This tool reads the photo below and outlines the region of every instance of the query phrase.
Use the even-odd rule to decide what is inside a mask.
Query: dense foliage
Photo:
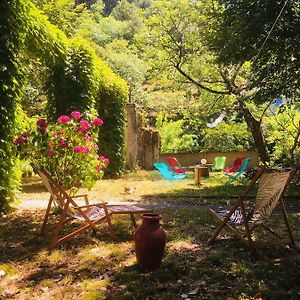
[[[7,209],[8,204],[13,200],[14,193],[18,186],[15,169],[15,159],[12,154],[12,143],[17,117],[17,106],[22,94],[24,88],[23,84],[24,80],[24,64],[22,61],[22,55],[24,51],[24,45],[27,28],[27,9],[23,0],[17,0],[11,2],[5,1],[1,1],[0,6],[1,15],[0,16],[0,34],[1,38],[0,57],[0,93],[1,97],[0,102],[0,163],[0,211]]]
[[[101,127],[99,135],[101,142],[98,149],[106,156],[110,158],[111,163],[107,171],[110,176],[119,176],[124,171],[125,165],[124,139],[125,131],[125,102],[127,98],[127,94],[126,91],[119,82],[115,81],[116,82],[110,82],[102,83],[105,85],[99,90],[99,94],[98,96],[100,100],[97,107],[98,114],[102,116],[105,121],[104,125]]]
[[[210,40],[212,48],[218,53],[218,61],[227,64],[241,64],[247,61],[252,61],[250,79],[250,84],[256,88],[256,100],[260,102],[267,101],[269,97],[275,97],[279,95],[283,95],[295,98],[299,96],[299,88],[300,50],[299,42],[300,5],[299,1],[279,1],[275,0],[261,1],[246,0],[242,1],[236,0],[220,0],[221,6],[220,10],[215,10],[211,17],[218,21],[214,23],[215,33]]]
[[[55,65],[53,69],[49,72],[46,85],[48,97],[48,101],[47,105],[49,118],[55,121],[60,114],[68,114],[75,109],[81,111],[91,112],[94,107],[94,98],[96,90],[96,81],[94,60],[95,60],[94,53],[85,40],[79,39],[73,40],[68,48],[66,58],[62,61]]]

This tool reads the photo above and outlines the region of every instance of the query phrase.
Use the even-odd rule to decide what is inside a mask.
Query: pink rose
[[[25,132],[21,135],[25,138],[29,137],[30,136],[30,132],[27,131]]]
[[[76,153],[82,153],[83,151],[82,147],[80,146],[74,146],[74,148],[73,148]]]
[[[103,120],[99,118],[97,118],[93,120],[92,125],[95,126],[99,126],[99,127],[103,125]]]
[[[76,119],[76,120],[81,118],[81,113],[77,111],[73,111],[73,113],[72,111],[70,115],[75,119]]]
[[[90,128],[90,125],[88,121],[84,119],[79,122],[81,123],[79,123],[81,128],[88,129]]]
[[[62,145],[66,143],[65,139],[64,138],[60,138],[59,140],[59,144]]]
[[[89,147],[84,146],[83,148],[82,146],[82,152],[86,153],[86,154],[90,153],[90,151]]]
[[[47,155],[51,157],[54,156],[54,152],[52,150],[48,150],[46,153]]]
[[[62,149],[67,147],[66,140],[64,138],[60,138],[59,140],[60,148]]]
[[[109,159],[104,157],[105,156],[100,156],[97,158],[101,161],[103,161],[106,165],[106,167],[109,163]]]
[[[96,170],[99,174],[101,171],[101,166],[100,165],[96,165]]]
[[[42,119],[38,119],[37,122],[37,126],[41,128],[46,128],[47,126],[47,121],[46,120],[41,118]]]
[[[25,139],[22,135],[20,136],[13,141],[13,144],[18,145],[23,144],[25,141]]]
[[[88,129],[80,127],[77,129],[77,133],[78,132],[84,135],[88,134]]]
[[[90,142],[88,141],[93,141],[93,138],[91,136],[87,136],[86,139],[86,141]]]
[[[62,123],[69,123],[71,119],[70,118],[69,116],[65,115],[61,115],[57,120],[57,122]]]

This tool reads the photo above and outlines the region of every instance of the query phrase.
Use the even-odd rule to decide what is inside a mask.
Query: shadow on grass
[[[164,222],[163,226],[167,232],[168,242],[164,259],[160,268],[152,272],[145,272],[137,265],[126,266],[113,273],[111,278],[112,286],[106,295],[106,299],[148,299],[177,299],[184,298],[207,299],[224,299],[228,297],[248,299],[298,299],[300,290],[298,280],[300,274],[299,257],[291,255],[287,249],[282,247],[277,247],[263,249],[267,255],[276,257],[278,256],[286,258],[280,265],[273,265],[257,261],[237,240],[219,240],[208,248],[205,242],[214,228],[207,212],[198,212],[185,210],[177,211],[166,210],[162,212]],[[294,225],[300,225],[299,216],[295,215],[293,219]]]
[[[112,221],[117,237],[115,241],[111,240],[106,225],[99,224],[97,237],[92,237],[90,233],[82,234],[58,247],[50,254],[45,251],[46,241],[41,239],[29,243],[39,232],[44,211],[25,211],[13,214],[1,220],[3,225],[0,229],[0,240],[1,246],[0,259],[1,263],[12,264],[24,273],[15,284],[22,289],[22,294],[13,295],[9,299],[38,299],[51,294],[56,300],[64,297],[58,294],[58,289],[66,289],[70,295],[67,299],[76,298],[82,295],[88,297],[83,299],[152,299],[181,299],[183,294],[195,299],[224,299],[228,297],[249,299],[259,296],[263,299],[298,299],[299,288],[300,262],[299,256],[291,256],[285,248],[274,248],[264,249],[268,255],[286,257],[285,261],[276,266],[257,262],[241,244],[234,240],[220,240],[206,248],[206,242],[216,225],[207,210],[175,209],[160,209],[156,211],[162,216],[162,223],[167,235],[167,245],[165,255],[160,269],[149,273],[144,272],[136,263],[133,250],[132,226],[128,218],[118,216]],[[296,239],[300,239],[300,215],[293,214],[291,220],[292,227],[296,232]],[[228,232],[224,232],[223,238],[228,237]],[[103,283],[103,290],[98,286]]]
[[[11,213],[8,217],[1,218],[0,239],[0,263],[13,262],[20,262],[26,260],[35,260],[35,255],[44,250],[48,251],[48,246],[49,240],[40,234],[42,224],[44,216],[45,210],[40,210],[32,211],[26,210],[24,211]],[[109,233],[108,227],[106,223],[100,223],[96,226],[97,230],[95,236],[90,229],[56,248],[57,249],[76,252],[86,245],[95,244],[102,241],[105,242],[114,242],[119,243],[132,240],[134,228],[131,223],[124,220],[125,216],[123,216],[123,219],[113,220],[112,224],[116,235],[116,240],[113,240]],[[74,222],[65,226],[63,233],[66,234],[76,229],[81,223]],[[56,216],[52,216],[57,223],[58,220]]]
[[[159,202],[177,203],[195,205],[226,205],[230,204],[236,200],[246,186],[213,186],[209,187],[201,186],[200,187],[190,188],[178,188],[173,190],[163,191],[160,193],[143,195],[142,198],[146,201],[150,203],[161,203]],[[251,199],[255,197],[256,189],[252,189],[254,190],[246,197]]]

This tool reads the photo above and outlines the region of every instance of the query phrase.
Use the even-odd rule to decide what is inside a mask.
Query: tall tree
[[[264,130],[262,124],[264,113],[275,95],[282,94],[284,90],[280,89],[275,90],[270,77],[264,77],[264,74],[270,75],[276,63],[269,65],[275,57],[280,57],[273,42],[269,47],[269,52],[273,50],[275,54],[271,57],[257,55],[260,47],[252,41],[259,42],[255,28],[259,23],[266,36],[269,22],[264,21],[264,15],[268,15],[267,4],[262,12],[258,14],[259,9],[255,5],[256,1],[220,1],[195,1],[181,0],[179,1],[156,1],[152,7],[152,15],[148,20],[150,31],[150,43],[160,50],[156,52],[165,62],[166,67],[170,67],[174,69],[189,82],[201,89],[219,95],[234,95],[234,102],[229,105],[235,109],[242,112],[245,120],[251,132],[262,161],[266,163],[270,159]],[[266,19],[274,22],[282,7],[278,4],[272,7],[273,13]],[[248,11],[241,11],[239,15],[232,12],[241,5],[246,9],[247,5],[243,2],[250,3]],[[249,21],[248,16],[252,8],[257,14],[257,20]],[[257,100],[259,96],[265,98],[260,98],[262,106],[257,108],[252,105],[253,101]],[[246,30],[248,23],[253,25],[253,28]],[[249,49],[249,54],[247,50],[249,44],[256,45]],[[264,71],[258,72],[260,68],[255,66],[262,66]],[[261,84],[263,78],[267,78],[265,81]],[[283,64],[287,62],[282,58]],[[291,24],[296,20],[292,19]],[[280,66],[277,71],[281,71]]]
[[[215,9],[210,16],[215,20],[214,25],[214,34],[210,35],[210,46],[217,55],[217,59],[219,63],[240,65],[247,61],[251,62],[251,71],[249,75],[248,89],[255,88],[255,97],[257,101],[272,98],[282,94],[293,98],[298,97],[299,89],[300,55],[300,1],[256,0],[245,0],[241,1],[235,0],[220,0],[221,9]]]

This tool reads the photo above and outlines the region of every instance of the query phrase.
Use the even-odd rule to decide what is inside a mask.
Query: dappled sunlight
[[[94,279],[84,280],[81,284],[82,289],[84,292],[80,299],[82,300],[87,299],[85,300],[91,299],[89,300],[96,299],[94,300],[103,298],[108,287],[110,287],[110,282],[109,278],[104,278],[106,279]]]
[[[68,299],[72,298],[85,299],[145,299],[151,295],[154,299],[173,299],[186,295],[192,298],[209,297],[218,299],[219,295],[231,296],[235,299],[243,294],[253,297],[263,291],[268,295],[273,295],[274,286],[284,298],[287,294],[287,283],[290,290],[298,291],[299,256],[293,255],[285,248],[276,247],[264,249],[267,255],[287,258],[279,266],[272,266],[256,261],[242,245],[232,238],[230,232],[224,231],[217,242],[207,248],[206,242],[217,224],[209,213],[206,205],[226,205],[229,195],[233,201],[243,186],[225,187],[215,174],[208,178],[204,178],[202,186],[195,186],[192,179],[162,188],[158,188],[164,180],[144,180],[146,172],[141,172],[127,177],[114,180],[101,180],[89,193],[95,199],[100,195],[108,195],[106,199],[120,199],[120,201],[131,201],[135,199],[139,202],[152,204],[155,212],[162,216],[161,223],[166,232],[167,243],[161,267],[154,272],[145,272],[137,263],[134,251],[133,227],[128,216],[120,215],[114,216],[112,223],[116,236],[115,241],[110,237],[106,224],[99,224],[95,236],[88,232],[81,235],[54,249],[50,254],[47,250],[47,240],[39,235],[45,210],[17,210],[8,217],[3,218],[0,230],[0,273],[1,279],[0,294],[12,299]],[[292,200],[294,204],[290,220],[296,239],[300,239],[300,221],[299,206]],[[280,227],[283,222],[276,222],[280,215],[275,211],[275,226]],[[40,198],[39,190],[34,194],[31,189],[29,195]],[[123,195],[126,187],[135,187],[128,193]],[[79,224],[75,222],[68,225],[72,228]],[[43,192],[45,200],[50,196]],[[142,221],[137,217],[138,225]]]
[[[180,251],[185,250],[196,251],[200,249],[201,248],[200,245],[193,243],[189,240],[186,240],[182,241],[174,241],[167,244],[167,246],[168,250],[173,251]]]

